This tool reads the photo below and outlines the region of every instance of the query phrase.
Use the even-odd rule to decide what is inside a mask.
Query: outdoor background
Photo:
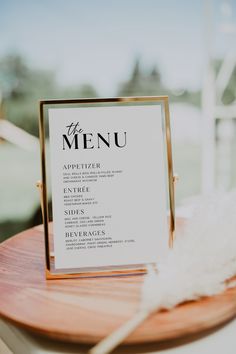
[[[180,177],[177,189],[177,205],[180,206],[185,200],[201,194],[206,194],[218,190],[229,190],[235,187],[236,179],[236,166],[235,162],[236,146],[235,104],[236,92],[236,54],[236,0],[204,0],[195,1],[181,0],[87,0],[47,0],[35,1],[0,0],[0,241],[40,221],[39,198],[35,183],[40,177],[40,161],[38,137],[38,99],[61,98],[104,97],[136,95],[169,95],[170,101],[174,162],[174,168]]]

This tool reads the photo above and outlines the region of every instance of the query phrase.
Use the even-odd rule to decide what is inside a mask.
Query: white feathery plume
[[[141,294],[140,309],[131,319],[89,351],[89,354],[105,354],[109,353],[118,345],[141,323],[152,313],[161,309],[170,309],[185,301],[192,300],[196,300],[202,297],[216,295],[233,285],[235,286],[235,282],[231,284],[225,281],[236,275],[236,192],[233,193],[209,198],[200,202],[192,218],[187,222],[184,230],[176,238],[173,249],[169,251],[168,256],[157,265],[158,273],[152,268],[148,271],[143,284]]]

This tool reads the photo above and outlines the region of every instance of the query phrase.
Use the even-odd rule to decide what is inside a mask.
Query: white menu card
[[[164,153],[164,143],[162,125],[162,114],[160,105],[133,105],[129,106],[71,107],[48,108],[48,114],[53,217],[55,264],[55,269],[64,269],[145,264],[155,262],[165,255],[168,248],[168,232],[166,194],[166,183]]]

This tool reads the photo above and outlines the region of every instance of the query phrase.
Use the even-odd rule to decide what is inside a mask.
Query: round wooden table
[[[60,280],[46,280],[45,275],[43,230],[42,225],[23,232],[7,240],[0,245],[0,316],[18,326],[48,337],[72,342],[85,343],[95,343],[106,336],[130,318],[138,308],[140,290],[143,280],[143,275],[100,278],[66,279]],[[236,313],[236,288],[233,288],[218,296],[202,299],[201,301],[185,303],[170,311],[161,311],[151,316],[126,339],[125,343],[146,343],[174,339],[203,332],[221,324],[234,317]]]

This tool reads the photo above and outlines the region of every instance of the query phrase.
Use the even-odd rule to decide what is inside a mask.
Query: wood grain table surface
[[[140,288],[143,281],[143,275],[121,277],[51,280],[45,280],[43,231],[41,225],[23,232],[7,240],[0,245],[0,314],[2,318],[9,321],[15,325],[43,336],[69,342],[93,344],[103,338],[122,324],[134,314],[139,305]],[[152,315],[126,339],[125,344],[140,344],[152,342],[179,339],[205,332],[233,318],[236,313],[236,288],[232,288],[221,295],[183,304],[171,311],[162,311]]]

